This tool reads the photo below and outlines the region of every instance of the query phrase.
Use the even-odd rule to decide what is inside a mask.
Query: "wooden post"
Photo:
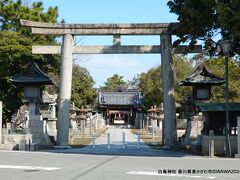
[[[214,148],[214,131],[213,130],[209,130],[209,155],[210,157],[214,157],[215,152],[213,151],[215,151]]]

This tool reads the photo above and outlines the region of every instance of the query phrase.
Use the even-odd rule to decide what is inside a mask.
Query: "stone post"
[[[151,121],[152,127],[152,139],[155,139],[155,120],[153,119],[151,119],[152,123]]]
[[[94,132],[92,136],[92,142],[93,140],[92,144],[93,142],[93,149],[95,149],[95,142],[96,136]]]
[[[137,139],[137,148],[140,149],[140,132],[138,130]]]
[[[0,101],[0,144],[2,144],[3,143],[2,138],[2,101]]]
[[[81,125],[81,137],[84,138],[84,129],[85,123],[84,125],[84,120],[82,120],[80,121]]]
[[[209,130],[209,155],[210,157],[214,157],[215,152],[214,147],[214,131],[213,130]]]
[[[89,133],[91,136],[92,132],[92,118],[90,116],[89,121]]]
[[[240,117],[237,117],[237,123],[238,131],[237,140],[238,150],[238,154],[235,154],[236,159],[237,158],[240,158]]]
[[[122,144],[124,150],[125,148],[125,132],[123,132],[122,135]]]
[[[65,34],[63,37],[63,42],[61,51],[62,55],[61,71],[60,82],[60,92],[58,110],[57,131],[57,145],[62,146],[67,146],[68,144],[69,129],[70,121],[69,117],[70,111],[70,101],[71,95],[72,75],[72,60],[73,42],[73,38],[71,34]]]
[[[165,145],[170,146],[174,145],[176,142],[177,137],[176,136],[176,111],[175,106],[174,85],[174,78],[173,61],[171,53],[172,42],[171,41],[171,35],[169,34],[162,34],[161,37],[161,60],[162,74],[163,94],[164,114],[164,123],[165,141]]]
[[[110,133],[107,133],[107,147],[109,151],[110,148]]]
[[[147,119],[146,127],[147,125],[147,134],[149,134],[148,130],[149,126],[149,119],[150,119],[148,115],[146,119]]]

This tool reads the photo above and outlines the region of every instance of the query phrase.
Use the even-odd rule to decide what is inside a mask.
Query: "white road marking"
[[[193,178],[204,179],[202,178],[210,179],[214,179],[217,177],[211,176],[204,176],[192,175],[176,174],[160,174],[157,172],[140,171],[139,171],[132,171],[125,173],[127,174],[136,175],[140,175],[155,176],[159,176],[174,177],[180,177]]]
[[[40,170],[49,171],[61,169],[57,167],[46,167],[30,166],[24,166],[8,165],[0,165],[0,170],[1,168],[4,169],[14,169],[29,170]]]

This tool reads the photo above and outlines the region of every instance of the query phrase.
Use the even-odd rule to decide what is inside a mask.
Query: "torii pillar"
[[[63,35],[63,41],[61,49],[62,59],[61,63],[60,82],[59,100],[58,107],[57,131],[57,145],[62,146],[67,146],[68,144],[69,129],[70,123],[70,118],[69,120],[70,112],[70,101],[71,97],[72,77],[72,73],[73,59],[72,55],[73,49],[73,36],[70,34],[67,34]]]
[[[165,141],[164,143],[168,146],[173,146],[176,142],[177,138],[176,117],[175,99],[174,92],[174,71],[173,67],[172,50],[172,46],[171,35],[169,34],[162,34],[160,39],[161,45],[161,58],[162,78],[163,94],[164,114],[164,131]]]

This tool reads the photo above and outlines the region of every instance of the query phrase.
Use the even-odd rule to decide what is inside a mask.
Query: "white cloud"
[[[139,74],[143,72],[145,72],[152,67],[157,66],[160,62],[160,55],[147,55],[149,56],[143,55],[78,55],[79,62],[78,60],[77,62],[81,67],[86,67],[90,73],[96,83],[95,86],[98,87],[103,85],[107,78],[108,78],[114,74],[118,74],[124,76],[125,81],[130,80],[135,76],[133,75]]]

